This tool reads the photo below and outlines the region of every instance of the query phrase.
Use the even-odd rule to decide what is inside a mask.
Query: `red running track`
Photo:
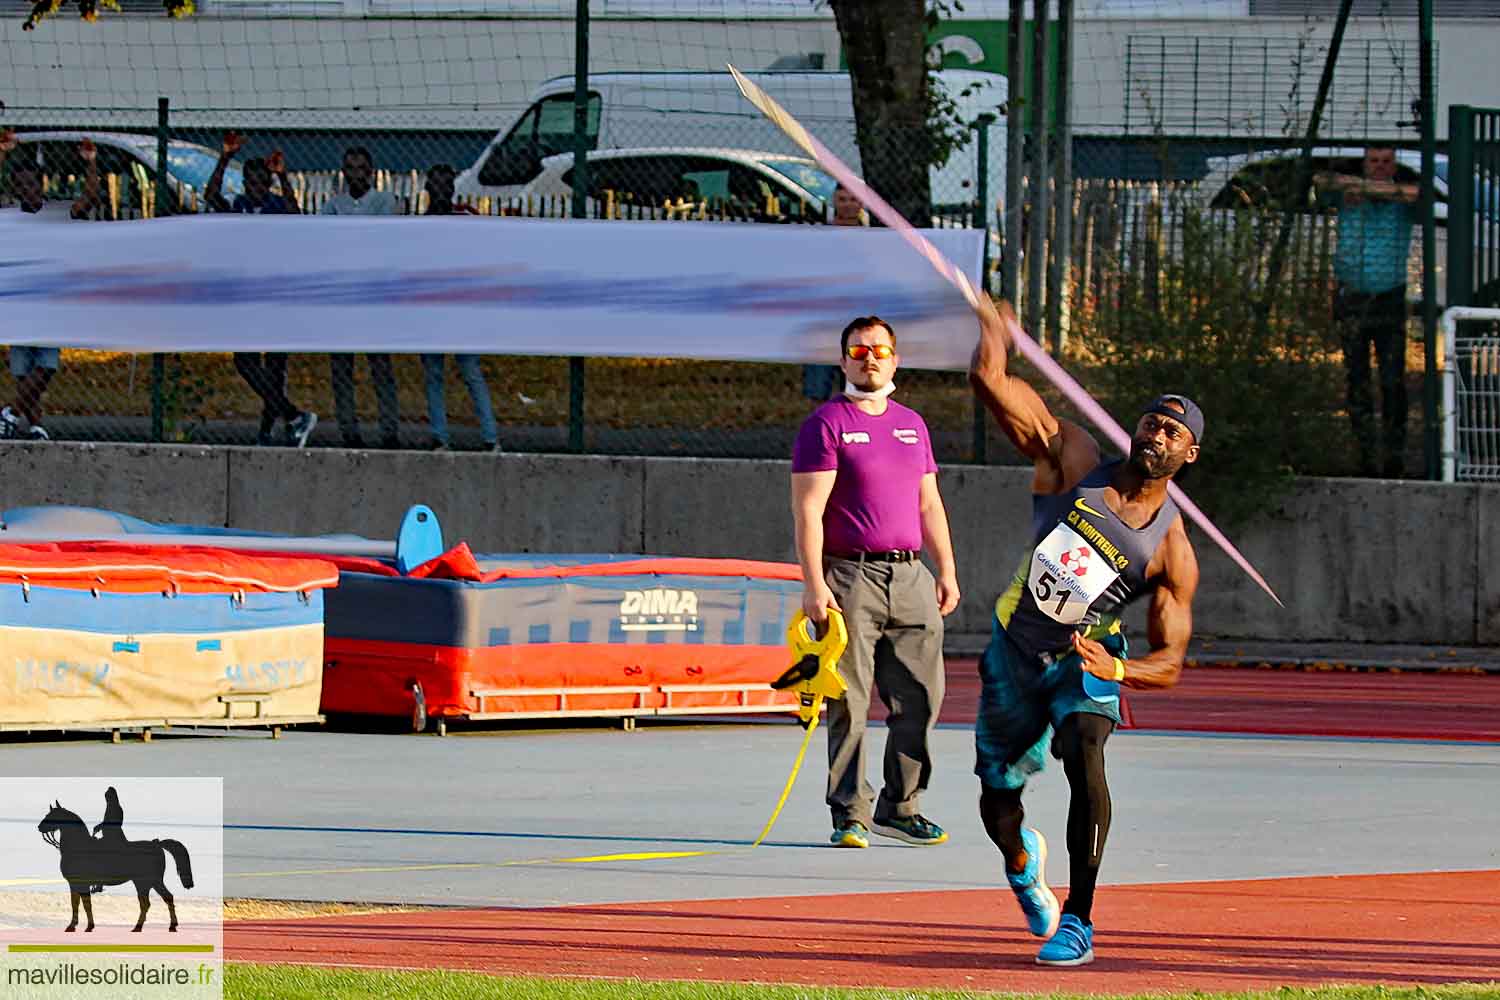
[[[239,961],[469,970],[513,974],[1047,992],[1112,993],[1243,990],[1339,983],[1432,984],[1500,981],[1500,871],[1103,887],[1096,898],[1096,963],[1067,971],[1034,965],[1038,941],[1028,936],[1010,892],[985,890],[574,906],[543,909],[450,910],[326,919],[231,923],[224,930],[227,957]]]
[[[1487,871],[1103,887],[1097,892],[1097,963],[1069,971],[1035,966],[1037,940],[1026,935],[1009,892],[988,890],[691,901],[527,909],[447,910],[328,919],[232,923],[225,928],[230,960],[381,967],[465,969],[490,973],[1044,992],[1116,993],[1243,990],[1334,983],[1433,984],[1500,980],[1500,871]],[[1320,672],[1195,667],[1171,691],[1126,694],[1130,721],[1139,729],[1500,741],[1500,677],[1468,674]],[[975,660],[952,659],[942,721],[971,724],[979,697]]]
[[[1341,737],[1396,738],[1500,742],[1500,674],[1281,670],[1246,667],[1189,667],[1176,687],[1163,691],[1125,690],[1127,727],[1148,730]],[[940,721],[951,724],[972,724],[978,706],[979,686],[976,658],[950,658],[947,662],[947,687]],[[871,717],[883,717],[883,707],[877,704]]]

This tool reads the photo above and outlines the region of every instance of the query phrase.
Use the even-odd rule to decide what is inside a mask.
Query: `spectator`
[[[243,166],[244,191],[229,202],[222,194],[223,176],[228,163],[243,144],[242,138],[232,131],[223,136],[221,155],[205,187],[205,201],[217,212],[282,215],[299,214],[300,210],[288,176],[285,159],[280,150],[274,150],[268,159],[251,158]],[[304,447],[319,418],[315,412],[299,410],[285,395],[287,357],[285,353],[235,352],[233,357],[235,369],[263,402],[257,442],[262,445],[273,444],[272,432],[277,419],[284,421],[284,443],[299,448]],[[280,194],[270,192],[273,175],[279,184]]]
[[[456,169],[448,163],[436,163],[429,169],[424,184],[424,189],[427,195],[427,205],[424,215],[479,215],[478,211],[469,204],[454,202],[455,193]]]
[[[481,366],[480,355],[458,354],[455,359],[478,418],[485,450],[499,454],[502,450],[498,440],[498,431],[488,387]],[[445,392],[445,356],[441,354],[421,354],[425,389],[434,450],[449,450],[450,444],[447,422]],[[440,163],[429,168],[424,186],[427,197],[426,215],[477,214],[471,207],[453,202],[456,172],[450,164]]]
[[[348,147],[343,155],[341,171],[344,180],[343,191],[336,195],[322,206],[321,215],[396,215],[396,202],[394,196],[388,191],[373,189],[374,168],[372,156],[367,149],[361,146]]]
[[[375,190],[372,185],[374,169],[372,155],[363,146],[346,148],[342,162],[344,190],[324,204],[321,210],[322,215],[393,215],[396,211],[395,199],[390,192]],[[334,394],[336,414],[345,448],[363,448],[355,401],[354,356],[351,352],[330,355],[330,371]],[[391,357],[388,353],[366,354],[379,405],[382,448],[393,449],[399,447],[399,404]]]
[[[0,171],[7,167],[10,190],[17,203],[13,211],[36,220],[88,220],[100,208],[97,151],[92,140],[84,139],[78,147],[78,155],[85,165],[84,190],[71,204],[46,202],[42,173],[37,163],[22,156],[9,160],[20,142],[12,129],[0,131]],[[20,421],[23,416],[28,424],[25,436],[32,440],[49,440],[50,436],[42,424],[42,397],[60,366],[60,348],[13,345],[9,349],[10,369],[17,382],[16,396],[10,405],[0,408],[0,439],[22,438]]]
[[[1370,145],[1365,151],[1361,176],[1321,172],[1314,179],[1319,188],[1339,195],[1338,236],[1334,267],[1337,284],[1333,312],[1342,342],[1347,378],[1347,403],[1356,441],[1360,474],[1374,476],[1377,469],[1377,448],[1370,377],[1370,348],[1373,343],[1380,378],[1384,476],[1398,478],[1403,474],[1408,411],[1405,381],[1407,303],[1406,298],[1407,264],[1415,215],[1412,207],[1419,197],[1418,185],[1395,183],[1396,163],[1394,148]]]
[[[839,390],[839,383],[842,372],[839,366],[803,365],[803,395],[819,404],[833,398]],[[833,209],[832,224],[839,226],[862,226],[862,205],[852,193],[840,183],[836,187],[833,194]]]
[[[841,183],[836,186],[833,196],[833,224],[841,226],[863,226],[863,221],[862,217],[863,207],[855,195]]]

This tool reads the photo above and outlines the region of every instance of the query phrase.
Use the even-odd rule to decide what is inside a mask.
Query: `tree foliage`
[[[1077,290],[1072,352],[1092,369],[1089,388],[1128,430],[1145,405],[1160,392],[1179,392],[1194,398],[1205,411],[1206,425],[1201,460],[1182,474],[1183,486],[1215,520],[1231,525],[1275,506],[1298,474],[1323,473],[1350,447],[1344,420],[1334,407],[1341,394],[1342,370],[1331,331],[1327,248],[1307,240],[1298,251],[1296,280],[1282,284],[1266,326],[1257,317],[1257,291],[1264,283],[1268,240],[1277,220],[1271,213],[1188,211],[1173,235],[1133,245],[1130,259],[1107,262],[1101,284]]]
[[[35,29],[40,21],[59,12],[64,4],[64,0],[36,0],[23,24],[23,30],[30,31]],[[100,8],[118,12],[120,8],[117,0],[74,0],[81,19],[88,22],[97,21]],[[168,17],[177,18],[191,16],[195,11],[194,0],[163,0],[163,7]]]

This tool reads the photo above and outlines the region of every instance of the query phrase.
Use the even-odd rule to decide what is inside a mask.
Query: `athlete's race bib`
[[[1060,524],[1035,547],[1030,566],[1028,585],[1039,609],[1059,623],[1075,625],[1083,621],[1090,607],[1120,575],[1111,562],[1098,553],[1079,533],[1066,523]]]

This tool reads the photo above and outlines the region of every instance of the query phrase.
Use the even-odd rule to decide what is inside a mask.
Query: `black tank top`
[[[1033,544],[1007,591],[997,600],[996,617],[1022,652],[1030,656],[1065,650],[1075,630],[1095,637],[1116,628],[1121,608],[1151,590],[1144,575],[1151,559],[1179,515],[1179,508],[1169,496],[1149,524],[1134,530],[1117,517],[1102,498],[1119,460],[1100,464],[1066,494],[1033,496]]]

